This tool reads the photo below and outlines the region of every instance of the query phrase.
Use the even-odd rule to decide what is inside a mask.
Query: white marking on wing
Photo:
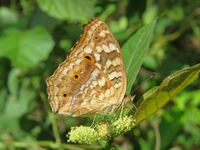
[[[96,60],[97,61],[101,60],[100,59],[100,54],[96,53],[93,53]]]
[[[111,52],[111,51],[107,45],[103,44],[102,46],[103,50],[107,53]]]
[[[119,65],[121,61],[120,62],[120,58],[115,58],[112,62],[113,66],[115,66]]]
[[[109,97],[111,93],[110,89],[107,89],[105,93],[105,97]]]
[[[118,77],[122,76],[122,74],[123,73],[119,72],[113,71],[115,72],[110,73],[108,76],[110,80],[111,80]]]
[[[104,86],[106,82],[106,81],[103,76],[102,78],[98,80],[98,83],[100,87]]]
[[[99,36],[104,37],[106,36],[106,31],[104,30],[100,32],[99,35]]]
[[[115,86],[113,87],[118,88],[122,86],[122,82],[120,82],[113,85]]]
[[[84,50],[84,52],[88,53],[92,53],[92,49],[88,47],[85,47]]]
[[[96,66],[100,69],[101,69],[101,65],[99,63],[95,63]]]
[[[112,65],[112,61],[111,60],[107,60],[106,63],[105,68],[107,69]]]
[[[101,53],[103,49],[99,46],[97,46],[96,49],[98,53]]]
[[[109,47],[111,50],[112,51],[117,50],[117,48],[113,43],[109,43]]]

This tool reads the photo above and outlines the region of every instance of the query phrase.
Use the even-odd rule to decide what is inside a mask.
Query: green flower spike
[[[98,141],[99,137],[97,131],[96,131],[93,129],[89,127],[81,126],[77,127],[72,127],[71,131],[69,132],[67,136],[69,137],[69,138],[68,142],[79,143],[91,144],[92,143],[96,141]]]
[[[132,116],[126,116],[121,118],[120,118],[114,122],[112,123],[110,127],[112,136],[116,136],[120,134],[124,133],[130,130],[135,126],[135,122],[136,122],[133,118]]]
[[[98,124],[95,128],[97,131],[100,137],[106,139],[109,133],[108,128],[108,124],[106,123],[102,123]]]

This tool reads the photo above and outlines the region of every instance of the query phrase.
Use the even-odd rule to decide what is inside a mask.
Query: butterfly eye
[[[75,74],[74,77],[74,79],[79,79],[81,77],[77,74]]]

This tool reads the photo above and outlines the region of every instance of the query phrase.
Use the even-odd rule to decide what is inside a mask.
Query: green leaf
[[[14,95],[10,95],[8,99],[7,100],[5,111],[4,115],[5,115],[8,120],[11,119],[11,120],[14,119],[20,118],[21,116],[25,114],[32,109],[32,106],[29,106],[31,102],[34,98],[35,97],[35,93],[34,91],[30,89],[30,79],[26,78],[23,79],[22,85],[18,91],[19,92],[18,96]]]
[[[160,108],[164,106],[170,99],[176,95],[193,82],[200,77],[200,64],[196,64],[198,65],[195,65],[186,69],[181,70],[174,73],[169,76],[165,79],[163,81],[160,85],[160,86],[155,87],[152,89],[146,92],[142,97],[136,104],[137,109],[135,114],[135,118],[137,122],[137,123],[146,118],[152,114]]]
[[[144,13],[142,18],[144,23],[146,24],[151,23],[154,19],[155,21],[156,16],[157,18],[158,9],[156,5],[151,5],[153,6],[148,7]]]
[[[177,137],[178,133],[180,133],[182,129],[182,124],[181,120],[183,116],[184,112],[179,110],[172,109],[172,110],[167,112],[166,111],[167,115],[165,113],[165,115],[162,119],[162,120],[159,124],[160,137],[162,138],[161,143],[161,148],[162,150],[167,149],[168,149],[168,148],[171,144]],[[169,116],[173,117],[173,119],[169,119],[169,118],[165,116]],[[170,124],[170,128],[169,126]]]
[[[18,95],[19,85],[19,77],[21,73],[20,69],[16,68],[14,69],[12,69],[9,74],[8,77],[8,87],[10,94],[17,96]]]
[[[0,25],[7,26],[5,25],[10,25],[16,23],[18,20],[17,13],[13,10],[9,8],[5,7],[0,7]]]
[[[97,1],[98,0],[89,0],[85,1],[81,0],[44,0],[37,0],[38,3],[42,10],[46,12],[49,15],[58,19],[64,20],[68,19],[67,20],[79,21],[88,20],[95,15],[95,5]]]
[[[29,112],[34,108],[33,101],[36,95],[36,92],[32,89],[30,87],[30,82],[31,82],[29,78],[24,78],[22,83],[18,91],[18,95],[14,95],[10,94],[6,100],[4,111],[1,115],[0,113],[0,126],[5,130],[9,130],[13,131],[13,129],[17,130],[18,129],[20,125],[19,126],[20,121],[19,121],[21,117]]]
[[[35,28],[25,31],[21,31],[17,29],[10,28],[4,31],[4,33],[0,38],[0,49],[1,49],[0,53],[0,57],[5,57],[9,59],[12,63],[13,66],[22,67],[20,68],[27,67],[33,67],[33,66],[38,64],[40,61],[45,60],[52,49],[54,44],[54,42],[51,36],[45,28],[41,27],[35,27]]]
[[[146,53],[149,48],[150,43],[152,39],[153,33],[156,23],[157,22],[151,22],[153,23],[144,26],[126,42],[122,49],[122,51],[126,68],[127,76],[127,88],[126,93],[127,95],[131,95],[131,90],[136,77],[138,73],[143,62],[143,59]]]
[[[5,88],[1,88],[0,93],[0,114],[4,109],[5,104],[6,102],[8,93],[7,95],[7,89]]]

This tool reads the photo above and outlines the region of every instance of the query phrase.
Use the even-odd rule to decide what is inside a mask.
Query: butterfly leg
[[[123,114],[124,107],[126,104],[131,102],[131,108],[128,109],[131,109],[133,107],[137,109],[136,107],[132,102],[134,98],[134,96],[128,96],[124,97],[124,98],[121,104],[120,118],[122,118]],[[129,106],[129,105],[128,104],[128,106]]]
[[[97,113],[95,113],[92,123],[90,126],[91,127],[93,127],[94,124],[97,116]]]

